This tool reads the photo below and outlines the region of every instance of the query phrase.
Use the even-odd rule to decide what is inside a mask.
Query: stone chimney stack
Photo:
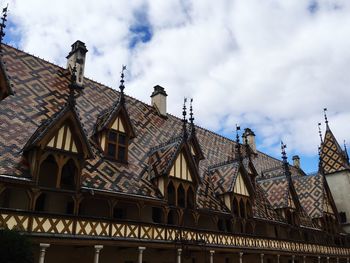
[[[293,166],[298,167],[296,168],[300,168],[300,157],[298,155],[294,155],[292,158],[293,162]]]
[[[257,151],[256,149],[255,134],[250,128],[245,128],[244,132],[242,136],[243,138],[246,138],[247,143],[255,154]],[[244,140],[245,143],[245,139]]]
[[[151,103],[153,107],[155,107],[161,116],[167,116],[167,102],[166,100],[167,94],[164,89],[164,88],[158,85],[157,84],[154,88],[154,90],[151,96]]]
[[[84,72],[85,64],[86,54],[88,51],[85,45],[82,41],[78,40],[76,42],[71,45],[72,49],[66,58],[67,58],[67,68],[71,71],[76,65],[76,68],[77,84],[82,87],[83,86]]]

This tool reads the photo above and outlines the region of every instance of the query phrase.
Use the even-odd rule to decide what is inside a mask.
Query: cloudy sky
[[[85,70],[88,77],[113,87],[118,87],[120,69],[122,64],[128,65],[126,92],[131,95],[149,103],[153,86],[159,84],[167,90],[169,113],[180,116],[183,97],[193,97],[196,121],[199,125],[232,138],[235,124],[239,123],[242,127],[250,127],[257,134],[258,148],[278,158],[280,154],[279,143],[282,138],[288,146],[288,156],[301,155],[303,168],[309,172],[317,170],[317,146],[319,142],[317,123],[323,121],[323,108],[327,107],[331,128],[342,145],[344,140],[350,141],[350,88],[350,1],[346,0],[221,0],[120,0],[116,1],[104,0],[65,0],[55,1],[33,0],[10,0],[9,5],[9,21],[5,40],[14,46],[65,67],[70,45],[77,39],[85,42],[89,50]],[[3,6],[8,2],[1,1]]]

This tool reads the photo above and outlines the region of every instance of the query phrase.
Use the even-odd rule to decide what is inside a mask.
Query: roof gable
[[[333,173],[336,172],[344,170],[350,168],[345,155],[339,144],[336,139],[329,127],[327,124],[327,129],[325,135],[324,141],[321,146],[321,153],[322,167],[325,174]]]
[[[250,196],[250,195],[241,173],[238,173],[238,175],[235,182],[233,190],[233,193],[245,196]]]
[[[71,152],[76,153],[81,153],[84,158],[91,158],[93,155],[91,147],[74,106],[68,103],[62,110],[58,112],[51,118],[42,123],[27,142],[24,148],[24,151],[28,151],[32,148],[37,147],[43,149],[48,146],[49,147]]]

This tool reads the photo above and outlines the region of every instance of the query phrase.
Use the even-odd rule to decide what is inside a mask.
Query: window
[[[121,162],[126,162],[127,160],[127,150],[128,138],[126,134],[112,129],[108,131],[107,136],[107,140],[106,155],[111,158],[112,158]]]
[[[152,207],[152,219],[154,223],[162,223],[162,209],[157,207]]]
[[[61,188],[70,190],[74,190],[74,189],[76,186],[76,167],[74,161],[71,159],[63,166],[61,174]]]
[[[339,215],[341,224],[342,223],[346,223],[347,222],[346,213],[344,212],[340,212]]]

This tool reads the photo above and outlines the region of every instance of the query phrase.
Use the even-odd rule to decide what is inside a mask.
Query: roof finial
[[[318,123],[318,130],[321,143],[322,146],[323,143],[323,138],[321,128],[321,123]]]
[[[187,123],[186,114],[187,116],[186,107],[187,99],[185,96],[184,100],[183,109],[183,136],[186,140],[187,138]]]
[[[76,66],[75,64],[71,71],[71,77],[69,87],[69,92],[68,103],[71,105],[75,105],[75,95],[74,93],[77,86],[77,81],[76,83],[77,78],[76,73],[77,71]]]
[[[289,168],[289,164],[288,164],[286,151],[287,145],[282,142],[284,141],[281,141],[281,149],[283,165],[284,171],[286,176],[289,181],[290,184],[291,178],[291,174]]]
[[[318,148],[319,162],[319,166],[318,164],[319,168],[319,173],[324,174],[322,162],[322,156],[321,158],[322,150],[321,146],[319,146]]]
[[[190,101],[190,115],[189,113],[190,117],[189,120],[193,129],[194,126],[194,123],[193,110],[192,104],[193,100],[193,98],[191,98]]]
[[[281,141],[281,149],[282,159],[284,164],[287,163],[288,165],[287,157],[285,149],[287,148],[286,144],[283,143],[283,141]]]
[[[324,108],[324,116],[327,130],[329,128],[328,123],[327,112],[327,108]]]
[[[3,38],[5,35],[4,29],[6,28],[7,15],[8,3],[7,5],[4,9],[3,7],[2,14],[0,28],[0,51],[2,47],[2,42]]]
[[[242,155],[241,152],[240,137],[239,135],[240,127],[237,123],[236,125],[236,146],[238,158],[241,159]]]
[[[124,81],[125,83],[124,78],[124,72],[126,69],[126,65],[122,65],[121,76],[120,84],[119,87],[120,91],[121,95],[120,93],[121,97],[120,98],[121,102],[124,102],[124,88],[125,90]]]
[[[344,152],[347,163],[349,164],[349,156],[347,150],[346,142],[344,139]]]

